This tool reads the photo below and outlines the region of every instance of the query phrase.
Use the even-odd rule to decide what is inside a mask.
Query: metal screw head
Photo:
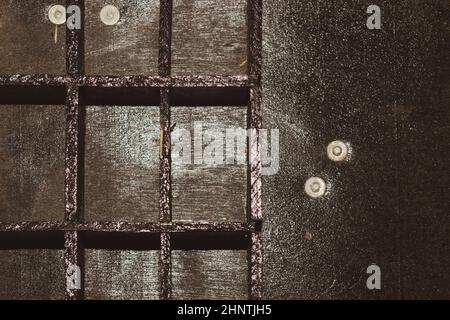
[[[48,13],[48,17],[51,22],[56,25],[60,25],[65,23],[66,21],[66,10],[64,6],[60,5],[54,5],[49,8]]]
[[[323,196],[325,194],[326,190],[326,185],[325,181],[321,178],[317,177],[312,177],[307,180],[305,184],[305,191],[307,195],[313,198],[319,198]]]
[[[337,162],[348,160],[349,152],[349,148],[347,144],[345,142],[337,140],[330,143],[327,148],[327,154],[330,160]]]
[[[118,8],[112,5],[105,5],[107,6],[103,7],[100,13],[100,18],[102,22],[106,25],[110,25],[109,26],[117,24],[120,19],[120,12]]]

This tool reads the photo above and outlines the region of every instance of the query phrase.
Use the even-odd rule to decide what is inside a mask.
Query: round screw
[[[102,22],[106,25],[110,25],[109,26],[117,24],[120,19],[120,12],[118,8],[112,5],[105,5],[107,6],[103,7],[100,13],[100,18]]]
[[[324,180],[320,178],[316,177],[312,177],[307,180],[305,184],[305,191],[307,195],[313,198],[319,198],[323,196],[325,194],[326,190],[326,184]]]
[[[330,160],[337,162],[348,160],[349,152],[349,148],[347,144],[345,142],[337,140],[330,143],[327,148],[327,153]]]
[[[54,5],[49,8],[48,13],[48,17],[51,22],[56,25],[60,25],[65,23],[66,21],[66,10],[64,6],[60,5]]]

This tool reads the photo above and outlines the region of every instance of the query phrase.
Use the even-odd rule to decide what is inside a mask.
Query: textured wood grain
[[[246,70],[247,30],[246,18],[247,0],[229,0],[225,1],[217,0],[174,0],[173,16],[172,57],[172,73],[177,75],[196,74],[221,74],[226,75],[245,74]]]
[[[173,270],[172,268],[173,280],[173,297],[176,299],[246,299],[248,291],[247,288],[247,251],[198,251],[174,251],[172,254]]]
[[[158,68],[158,51],[159,1],[151,0],[97,0],[93,1],[86,1],[86,25],[85,30],[86,52],[86,64],[85,68],[87,74],[104,74],[113,75],[136,74],[157,74]],[[106,5],[114,5],[120,10],[121,18],[117,25],[107,27],[100,19],[100,11]]]
[[[241,164],[216,165],[206,164],[194,164],[194,160],[202,160],[194,154],[194,145],[202,146],[203,151],[209,144],[212,138],[195,134],[194,125],[201,124],[204,133],[208,130],[218,130],[223,133],[224,143],[221,145],[225,147],[225,133],[227,128],[246,129],[246,108],[204,107],[195,108],[187,107],[175,107],[172,112],[172,122],[176,124],[176,129],[184,129],[191,132],[191,153],[192,165],[184,165],[182,160],[173,161],[173,219],[179,221],[211,221],[215,222],[224,221],[241,221],[246,219],[246,166]],[[247,151],[243,149],[235,151],[243,155]]]
[[[5,222],[50,220],[62,220],[64,216],[64,106],[0,106],[0,221]]]
[[[64,0],[35,0],[31,1],[25,0],[0,0],[0,74],[13,74],[17,73],[28,74],[34,73],[65,74],[65,25],[58,26],[57,30],[58,36],[55,44],[55,36],[56,26],[49,21],[47,12],[49,7],[54,4],[65,4]]]
[[[265,212],[264,234],[264,294],[266,298],[341,299],[355,298],[359,299],[448,298],[450,293],[449,264],[449,174],[449,116],[450,32],[448,25],[450,6],[448,1],[407,0],[378,2],[382,9],[383,28],[376,32],[367,30],[363,14],[367,1],[289,1],[264,1],[265,16],[264,104],[266,126],[281,128],[281,170],[277,176],[264,177],[263,204]],[[326,145],[334,139],[344,139],[352,144],[352,160],[344,163],[333,163],[326,156]],[[313,175],[320,176],[330,182],[329,194],[321,199],[308,199],[303,190],[304,181]],[[382,290],[366,290],[366,269],[370,263],[377,263],[382,271]]]
[[[86,165],[85,190],[86,220],[121,221],[158,221],[159,211],[159,109],[155,107],[88,107],[86,117]]]
[[[36,250],[4,250],[0,251],[0,299],[64,299],[65,289],[64,260],[62,250],[50,250],[38,249]]]
[[[85,282],[85,293],[86,299],[158,299],[159,286],[158,273],[158,251],[113,251],[86,249],[85,264],[86,275]]]

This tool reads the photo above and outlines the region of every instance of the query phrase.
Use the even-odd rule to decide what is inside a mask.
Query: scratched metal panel
[[[44,106],[28,105],[24,106],[2,105],[0,111],[0,222],[7,222],[53,220],[62,220],[64,216],[64,106]]]
[[[59,74],[64,74],[66,66],[65,61],[65,25],[56,27],[49,21],[47,13],[49,7],[54,4],[65,4],[65,1],[35,0],[36,1],[22,0],[0,0],[0,74],[14,74],[18,73],[25,74],[36,73]]]
[[[34,299],[64,299],[65,291],[64,260],[62,250],[55,250],[37,249],[35,250],[0,250],[0,299]]]
[[[121,251],[113,250],[107,250],[87,249],[85,253],[85,295],[86,299],[125,299],[138,300],[158,299],[159,290],[158,267],[158,263],[159,251],[137,251],[125,250]]]
[[[232,251],[228,250],[218,251],[202,251],[195,250],[191,251],[173,251],[172,256],[173,265],[172,269],[173,281],[173,299],[246,299],[248,294],[247,283],[247,251]]]
[[[172,123],[176,124],[175,128],[187,130],[190,134],[191,139],[183,137],[179,140],[174,137],[173,145],[185,140],[191,143],[191,164],[184,164],[181,156],[179,161],[173,161],[172,173],[173,195],[173,219],[177,221],[190,221],[194,222],[205,221],[215,222],[232,221],[244,221],[246,217],[246,199],[247,177],[245,165],[236,163],[232,165],[228,164],[215,165],[209,164],[195,164],[201,157],[201,153],[213,140],[206,134],[207,130],[217,130],[223,134],[223,140],[217,152],[223,152],[223,160],[225,164],[225,135],[227,129],[246,129],[246,107],[174,107],[172,111]],[[246,149],[234,151],[245,155]],[[196,146],[201,146],[201,152],[195,152]],[[205,133],[204,137],[200,133]],[[198,130],[194,129],[196,125]]]
[[[103,106],[99,107],[91,106],[87,108],[86,119],[85,196],[85,219],[92,221],[157,221],[159,216],[159,107]]]
[[[85,69],[87,74],[127,75],[134,74],[157,74],[158,68],[159,1],[151,0],[96,0],[94,1],[86,1],[85,28]],[[107,26],[100,19],[100,11],[106,5],[114,5],[119,9],[121,17],[118,23],[113,26]]]
[[[247,25],[246,20],[247,0],[230,0],[226,1],[216,0],[173,0],[173,7],[172,63],[172,74],[179,75],[200,74],[204,75],[221,74],[226,75],[245,74],[247,69],[246,61],[247,57]]]

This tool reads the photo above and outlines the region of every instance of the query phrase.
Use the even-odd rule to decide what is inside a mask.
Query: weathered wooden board
[[[293,1],[265,1],[263,90],[264,89],[265,126],[281,128],[281,169],[278,175],[264,178],[263,188],[264,230],[264,294],[266,298],[347,299],[449,298],[450,283],[447,270],[449,266],[449,176],[446,167],[449,157],[449,55],[450,31],[447,23],[450,16],[449,2],[443,1],[377,1],[382,10],[382,30],[372,31],[365,28],[367,1]],[[326,156],[326,145],[335,138],[351,142],[353,155],[348,163],[333,163]],[[310,176],[320,176],[330,183],[330,193],[320,200],[309,199],[304,192],[304,183]],[[368,290],[366,286],[367,268],[372,263],[378,264],[382,271],[382,290]]]
[[[281,170],[277,175],[264,178],[264,298],[446,298],[449,294],[448,266],[449,234],[448,169],[449,35],[449,2],[420,0],[379,1],[383,16],[383,30],[370,32],[365,25],[367,1],[268,1],[264,2],[264,126],[281,130]],[[87,112],[86,163],[86,220],[156,221],[158,217],[159,163],[159,107],[89,107]],[[0,106],[0,221],[63,219],[64,107]],[[174,0],[173,74],[241,74],[245,72],[245,1],[198,1]],[[156,73],[157,49],[158,1],[110,1],[121,8],[122,19],[119,25],[106,28],[97,16],[105,1],[87,1],[86,70],[90,73],[113,74]],[[0,0],[0,73],[65,73],[63,33],[60,27],[58,41],[54,43],[54,27],[45,18],[47,2]],[[246,170],[237,166],[181,166],[173,164],[173,218],[177,221],[232,221],[245,219]],[[247,264],[245,251],[174,251],[173,256],[174,298],[245,298],[247,291]],[[87,298],[156,298],[158,289],[157,270],[157,252],[105,251],[95,249],[86,253]],[[2,250],[0,254],[0,296],[10,298],[62,298],[64,290],[61,251]],[[174,108],[172,113],[174,128],[190,127],[196,119],[203,121],[204,127],[245,126],[245,109],[212,107],[198,109]],[[344,139],[352,144],[352,160],[337,165],[326,158],[326,144],[335,139]],[[320,200],[309,199],[304,192],[304,181],[312,175],[322,176],[330,185],[329,193]],[[365,285],[367,265],[377,263],[382,269],[383,291],[368,291]]]
[[[31,105],[23,106],[2,105],[0,111],[0,222],[7,222],[53,220],[64,220],[64,106],[37,106]]]
[[[125,250],[121,251],[113,250],[109,250],[87,249],[85,253],[85,270],[86,274],[85,283],[85,299],[158,299],[159,292],[158,263],[159,251],[137,251]]]
[[[159,217],[159,107],[101,106],[103,107],[88,107],[86,114],[85,207],[85,219],[91,221],[158,221]]]
[[[246,299],[248,295],[247,284],[247,251],[231,251],[227,250],[219,251],[174,251],[172,254],[173,268],[172,272],[173,278],[173,297],[176,299]]]
[[[159,1],[151,0],[96,0],[94,1],[86,1],[85,54],[85,69],[87,74],[127,75],[136,74],[158,74],[158,63],[159,13]],[[106,5],[114,5],[119,9],[121,17],[117,25],[107,26],[100,19],[100,11]]]
[[[177,129],[184,129],[191,133],[191,154],[192,164],[183,164],[182,160],[174,161],[172,173],[173,187],[173,219],[179,221],[191,221],[195,222],[204,221],[216,222],[231,221],[244,221],[246,217],[246,197],[247,179],[246,166],[242,164],[227,165],[200,164],[194,164],[198,160],[203,160],[200,152],[195,152],[195,146],[201,146],[202,151],[210,144],[211,137],[200,134],[210,130],[217,130],[223,134],[223,160],[225,164],[225,137],[226,129],[246,129],[246,107],[175,107],[172,111],[172,121]],[[195,125],[201,126],[202,130],[196,130]],[[245,154],[246,149],[235,151]],[[174,139],[173,144],[178,143]]]
[[[0,0],[0,74],[14,74],[18,73],[25,74],[37,73],[58,74],[64,74],[66,69],[65,58],[65,25],[57,26],[57,37],[55,43],[55,38],[56,26],[49,21],[47,13],[49,7],[54,4],[65,4],[65,1],[61,0],[52,1],[50,0]]]
[[[229,0],[225,1],[217,0],[174,0],[173,17],[172,56],[172,73],[176,75],[201,74],[219,74],[228,75],[245,74],[247,69],[246,61],[247,53],[247,25],[246,20],[247,0]]]
[[[58,250],[35,249],[37,250],[0,250],[0,299],[64,299],[65,293],[65,277],[63,251]]]

